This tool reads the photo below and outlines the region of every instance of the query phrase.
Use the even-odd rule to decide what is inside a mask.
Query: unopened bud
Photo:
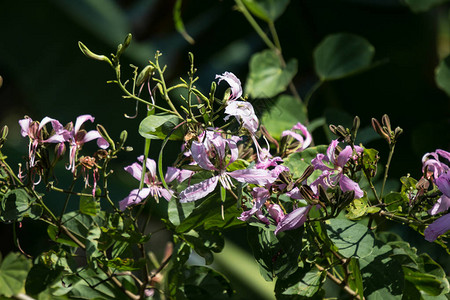
[[[387,133],[390,134],[392,130],[391,129],[391,125],[390,120],[387,114],[384,114],[382,117],[382,121],[383,127],[384,125],[387,129]]]
[[[403,129],[399,127],[397,127],[394,131],[394,138],[397,140],[399,136],[403,133]]]
[[[83,54],[87,57],[95,60],[109,62],[107,63],[111,64],[111,62],[107,57],[103,55],[99,55],[94,53],[87,48],[83,43],[79,41],[78,43],[79,47]]]
[[[357,132],[359,130],[360,124],[360,118],[357,116],[356,115],[353,121],[353,125],[351,131],[353,142],[356,138]]]
[[[136,80],[136,84],[137,86],[141,86],[144,83],[150,78],[153,73],[154,69],[154,67],[150,65],[147,65],[139,74]]]
[[[374,118],[372,118],[372,126],[374,129],[379,135],[390,143],[391,141],[390,137],[383,129],[379,122]]]
[[[210,101],[213,101],[214,99],[214,97],[217,85],[215,81],[212,81],[211,86],[209,97]]]
[[[120,135],[119,140],[120,138],[119,144],[120,149],[125,143],[127,139],[128,135],[128,134],[126,130],[123,130]]]
[[[129,32],[125,39],[123,43],[123,47],[126,49],[130,44],[132,40],[132,34],[130,33]]]
[[[114,148],[114,142],[110,137],[106,130],[102,125],[98,124],[97,124],[96,128],[99,133],[109,144],[110,145]]]
[[[4,125],[0,131],[0,139],[1,139],[5,140],[8,134],[9,130],[8,126],[6,125]]]

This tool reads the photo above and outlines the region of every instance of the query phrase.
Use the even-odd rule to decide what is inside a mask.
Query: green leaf
[[[439,62],[439,64],[435,71],[435,79],[438,87],[445,91],[448,96],[450,96],[450,56],[448,56]]]
[[[205,264],[210,265],[213,261],[214,257],[212,252],[219,252],[223,249],[224,245],[224,240],[222,234],[218,231],[208,231],[204,230],[198,231],[191,230],[191,231],[183,235],[184,239],[189,245],[192,248],[202,257],[205,259]]]
[[[165,139],[168,134],[180,123],[180,119],[177,116],[169,114],[158,114],[154,115],[150,115],[145,118],[141,122],[139,126],[139,132],[142,137],[149,139]],[[170,136],[168,140],[182,140],[184,135],[182,127],[176,129]]]
[[[348,258],[351,257],[363,258],[371,254],[374,244],[374,239],[373,235],[366,226],[344,219],[331,219],[326,226],[328,235],[333,242],[339,249],[339,253]]]
[[[184,288],[186,295],[188,299],[230,299],[234,293],[229,281],[221,274],[214,270],[204,266],[187,266],[183,271],[184,279],[185,283]]]
[[[26,281],[25,286],[27,294],[36,295],[40,293],[46,289],[46,288],[57,280],[59,280],[60,275],[63,269],[61,266],[55,269],[50,268],[43,264],[39,263],[34,265],[29,272]]]
[[[309,268],[305,267],[297,270],[298,271],[290,276],[285,280],[278,280],[276,286],[275,291],[277,295],[277,298],[283,298],[278,295],[299,295],[305,297],[311,297],[315,295],[320,289],[322,285],[326,278],[326,271],[320,271],[315,267]]]
[[[334,80],[343,78],[368,68],[370,65],[374,55],[375,51],[374,47],[365,39],[357,35],[345,33],[338,33],[326,37],[316,48],[313,55],[314,56],[315,70],[321,81]]]
[[[349,285],[351,289],[357,292],[360,297],[360,299],[363,299],[364,294],[363,293],[363,284],[361,272],[359,262],[356,258],[352,257],[350,260],[349,267],[349,274],[350,272],[349,279]]]
[[[19,253],[15,253],[11,252],[4,258],[0,266],[0,294],[7,297],[11,297],[21,292],[24,287],[27,275],[31,267],[31,262],[24,256]]]
[[[99,239],[101,235],[101,230],[97,225],[93,224],[92,225],[91,227],[90,227],[86,237],[86,255],[89,263],[90,262],[91,262],[93,258],[96,258],[102,255],[98,248],[99,246]]]
[[[311,164],[311,160],[315,158],[319,153],[326,153],[328,146],[326,145],[319,145],[321,146],[311,147],[306,149],[301,152],[294,153],[285,158],[283,164],[288,167],[294,178],[299,178],[310,164]],[[308,179],[309,183],[316,179],[322,172],[316,170]]]
[[[247,226],[247,237],[254,256],[260,266],[260,270],[261,274],[267,281],[271,281],[276,276],[280,279],[286,278],[298,270],[298,260],[302,245],[302,239],[300,237],[304,231],[303,227],[293,230],[282,232],[275,236],[273,228],[264,228],[253,226]]]
[[[202,200],[195,201],[195,208],[188,217],[183,220],[179,226],[177,226],[176,231],[180,233],[183,233],[198,227],[203,227],[203,229],[222,229],[237,226],[241,226],[245,223],[236,218],[241,215],[241,210],[236,207],[236,200],[232,197],[228,196],[225,202],[223,202],[224,212],[224,220],[222,217],[220,196],[214,193]]]
[[[278,17],[282,15],[290,1],[291,0],[243,0],[243,2],[246,6],[251,12],[253,14],[259,18],[267,22],[274,22]]]
[[[261,124],[265,126],[268,131],[275,139],[280,140],[282,132],[286,130],[290,130],[295,125],[299,122],[304,123],[307,119],[306,109],[304,105],[292,96],[288,95],[280,95],[274,104],[270,106],[270,109],[264,112],[261,119]]]
[[[80,204],[79,206],[80,212],[87,215],[96,216],[100,210],[100,202],[92,196],[80,196]]]
[[[442,282],[432,275],[416,271],[404,266],[403,271],[405,275],[405,279],[414,285],[419,291],[423,291],[429,295],[436,296],[440,295],[444,287],[442,284]]]
[[[30,203],[32,200],[26,191],[22,189],[15,189],[7,192],[1,202],[0,219],[4,221],[20,220],[29,213]]]
[[[439,5],[443,3],[448,2],[448,0],[404,0],[404,3],[408,5],[411,10],[416,13],[423,12],[427,11],[433,7]]]
[[[297,72],[297,60],[293,59],[289,60],[286,67],[282,67],[280,60],[274,51],[270,50],[265,50],[255,54],[251,57],[249,65],[249,74],[246,85],[246,92],[253,98],[271,98],[284,91],[285,91],[288,85]]]

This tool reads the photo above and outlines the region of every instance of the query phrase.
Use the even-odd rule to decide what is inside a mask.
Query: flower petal
[[[450,230],[450,214],[447,214],[443,216],[436,220],[425,229],[424,234],[426,240],[430,242],[432,242],[436,240],[439,236],[445,233],[449,230]]]
[[[82,124],[89,120],[89,121],[94,122],[95,118],[93,116],[89,115],[82,115],[78,117],[77,117],[74,128],[74,132],[75,134],[79,131]]]
[[[142,172],[142,165],[136,162],[131,165],[124,167],[124,170],[131,174],[133,177],[139,181],[141,180]]]
[[[196,141],[194,141],[191,146],[191,153],[193,158],[198,165],[202,168],[208,170],[216,170],[216,169],[209,159],[208,156],[206,148],[204,144]]]
[[[128,196],[119,202],[119,206],[122,211],[126,209],[127,207],[131,205],[140,203],[143,200],[150,194],[150,189],[148,188],[143,188],[142,190],[136,189],[132,190]]]
[[[241,170],[236,170],[232,172],[228,172],[227,174],[240,182],[244,182],[254,184],[260,185],[264,185],[272,183],[277,179],[277,176],[276,176],[269,171],[268,170],[260,169],[239,169]]]
[[[231,89],[231,94],[229,100],[230,101],[232,101],[238,99],[242,94],[242,88],[240,80],[232,73],[230,72],[225,72],[221,75],[216,75],[215,79],[219,79],[218,83],[219,85],[222,80],[224,80],[230,85]]]
[[[290,213],[284,216],[284,217],[278,224],[276,229],[274,233],[276,235],[280,232],[288,230],[292,230],[298,228],[303,225],[307,218],[307,215],[312,206],[309,205],[307,206],[298,208],[294,210]]]
[[[201,182],[188,187],[180,193],[179,198],[181,203],[183,203],[195,201],[204,197],[212,192],[213,192],[217,185],[219,176],[215,176],[213,177],[205,180]]]
[[[340,179],[339,184],[343,192],[350,191],[352,191],[351,190],[355,192],[355,197],[356,199],[360,198],[364,196],[364,192],[361,189],[358,184],[349,178],[344,175],[342,175]]]

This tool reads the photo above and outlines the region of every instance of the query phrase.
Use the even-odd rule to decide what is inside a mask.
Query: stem
[[[345,283],[343,280],[341,280],[332,274],[328,271],[326,271],[327,275],[327,277],[337,284],[338,286],[342,287],[345,292],[354,298],[362,300],[358,294],[354,291],[347,285]],[[324,271],[326,269],[317,264],[315,264],[316,268],[323,272]]]
[[[239,9],[256,32],[266,44],[269,48],[277,52],[280,50],[275,46],[275,45],[269,38],[256,21],[252,16],[245,6],[242,2],[241,0],[235,0],[236,3]]]
[[[393,157],[393,155],[395,147],[395,143],[391,143],[393,144],[390,144],[390,149],[387,164],[386,164],[384,176],[381,190],[380,197],[382,198],[385,186],[385,184],[387,180],[388,176],[388,172],[392,157]]]

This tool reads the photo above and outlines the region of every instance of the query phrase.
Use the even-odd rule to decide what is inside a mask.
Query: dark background
[[[188,64],[187,51],[193,52],[200,79],[197,85],[201,91],[207,91],[216,74],[231,70],[245,83],[250,55],[266,48],[241,14],[235,10],[233,1],[203,1],[199,0],[183,1],[182,15],[187,30],[197,43],[190,46],[175,29],[172,12],[175,1],[163,0],[146,1],[132,0],[111,1],[107,0],[53,0],[23,1],[1,1],[0,6],[0,74],[4,81],[0,93],[0,125],[9,125],[10,131],[5,151],[14,167],[26,153],[28,140],[21,138],[17,121],[27,114],[35,121],[49,115],[64,124],[83,114],[90,114],[96,117],[96,123],[102,124],[114,139],[125,127],[129,132],[128,144],[136,150],[121,156],[115,163],[119,174],[111,186],[115,201],[121,200],[136,183],[121,168],[135,160],[142,152],[143,140],[137,132],[137,126],[146,113],[142,107],[137,119],[124,119],[124,113],[134,115],[134,103],[122,98],[119,88],[105,82],[114,78],[113,70],[106,64],[88,59],[79,50],[77,42],[81,41],[96,53],[110,54],[130,31],[134,38],[122,61],[124,78],[131,74],[130,63],[143,68],[159,49],[163,54],[161,61],[168,66],[166,77],[173,82],[186,75]],[[300,64],[294,82],[302,97],[316,81],[312,59],[312,53],[316,45],[328,34],[342,32],[358,34],[367,39],[376,49],[375,61],[380,62],[376,67],[358,75],[324,84],[313,97],[310,107],[310,119],[326,116],[328,123],[349,125],[354,115],[360,115],[362,126],[369,126],[371,117],[381,118],[384,113],[389,115],[394,127],[399,126],[405,130],[398,144],[390,174],[396,179],[409,173],[416,178],[420,177],[422,155],[438,148],[449,150],[449,97],[435,85],[434,74],[440,58],[450,54],[448,7],[444,5],[422,13],[414,13],[400,1],[298,0],[291,3],[276,24],[286,60],[295,57]],[[11,242],[11,225],[1,225],[1,251],[4,254],[14,248]],[[378,139],[367,146],[381,149],[382,160],[386,159],[387,146]],[[30,240],[24,247],[32,253],[47,241]],[[316,144],[327,143],[327,138],[321,129],[314,133]],[[411,235],[411,242],[419,238],[418,247],[427,247],[416,233]],[[49,200],[57,207],[63,202],[57,195]],[[30,226],[24,226],[23,235],[33,234]],[[156,155],[159,145],[154,142],[152,149]],[[178,147],[171,147],[174,155]]]

